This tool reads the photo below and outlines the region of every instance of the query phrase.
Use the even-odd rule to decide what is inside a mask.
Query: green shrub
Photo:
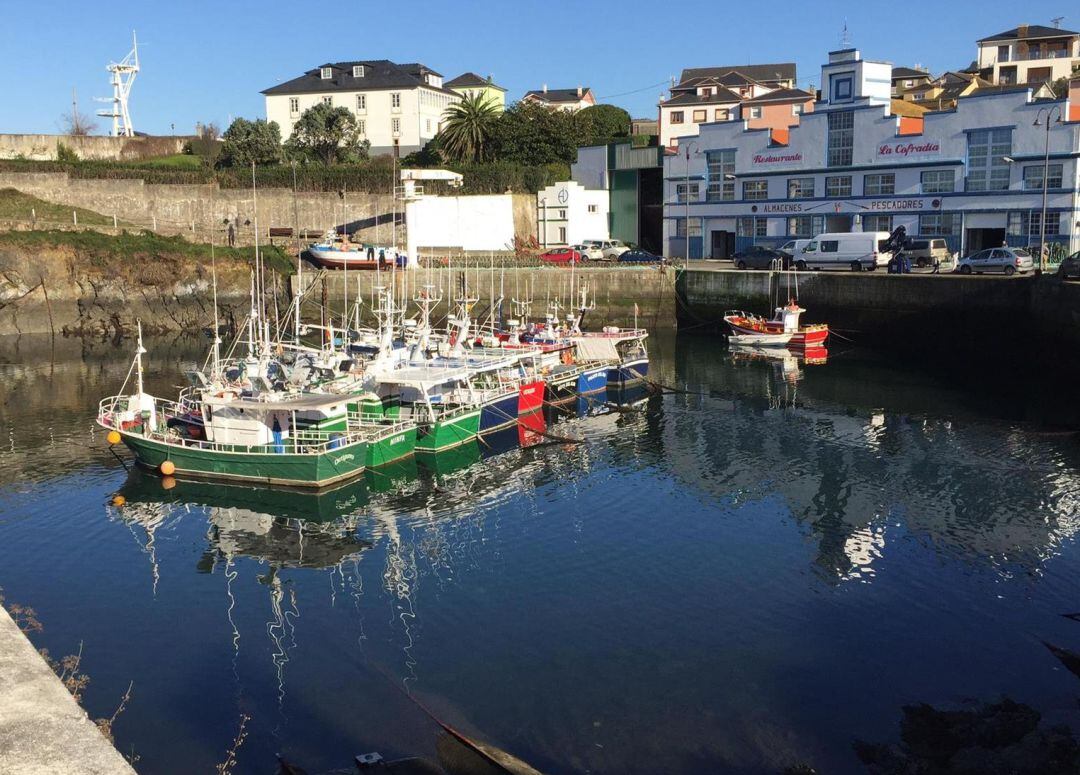
[[[62,143],[57,143],[57,161],[64,163],[74,163],[79,161],[79,156],[74,150]]]

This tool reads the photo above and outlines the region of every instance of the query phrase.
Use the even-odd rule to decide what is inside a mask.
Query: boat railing
[[[366,440],[369,434],[365,429],[337,431],[325,430],[297,430],[278,441],[254,445],[233,444],[186,437],[166,425],[167,418],[182,415],[181,407],[177,402],[155,398],[156,421],[153,427],[146,427],[143,416],[125,423],[119,419],[120,412],[126,412],[129,396],[114,396],[103,399],[99,402],[98,422],[105,427],[114,428],[151,440],[187,449],[238,454],[280,454],[319,455],[331,450],[350,446]]]

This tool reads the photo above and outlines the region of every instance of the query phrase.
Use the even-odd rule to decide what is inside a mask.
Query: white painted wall
[[[514,241],[513,196],[508,194],[496,195],[458,196],[454,197],[428,196],[406,203],[405,210],[407,229],[407,251],[411,262],[415,263],[420,251],[432,248],[456,248],[468,251],[505,251]]]
[[[542,246],[552,246],[577,244],[587,240],[603,240],[609,237],[608,225],[609,198],[608,191],[587,189],[573,180],[554,184],[537,193],[537,208],[538,239]]]

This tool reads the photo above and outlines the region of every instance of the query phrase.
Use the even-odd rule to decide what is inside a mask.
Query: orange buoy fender
[[[109,445],[114,445],[120,443],[121,439],[121,435],[116,430],[112,430],[107,433],[106,439]]]
[[[174,463],[170,460],[165,460],[160,464],[159,468],[161,473],[166,476],[170,476],[175,473],[176,468]]]

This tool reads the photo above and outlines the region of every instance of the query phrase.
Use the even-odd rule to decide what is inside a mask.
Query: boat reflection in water
[[[749,345],[729,344],[728,348],[731,356],[732,363],[738,365],[757,363],[770,363],[778,375],[788,382],[795,382],[803,377],[803,366],[822,365],[827,364],[828,352],[825,347],[811,347],[794,349],[778,348],[762,348]]]

